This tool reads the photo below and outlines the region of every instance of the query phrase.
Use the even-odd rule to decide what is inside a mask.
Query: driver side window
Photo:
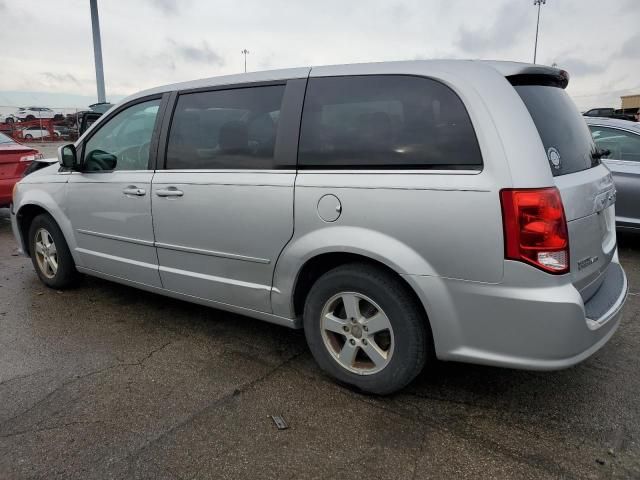
[[[122,111],[102,125],[96,133],[85,143],[83,164],[84,170],[90,172],[120,170],[148,170],[149,148],[154,127],[161,100],[157,99],[134,105]]]

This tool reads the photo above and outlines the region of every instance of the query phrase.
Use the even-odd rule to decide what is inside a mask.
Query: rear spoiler
[[[482,61],[486,64],[489,65],[505,76],[512,85],[534,85],[553,86],[565,89],[569,82],[569,72],[558,68],[542,65],[515,62],[493,61]]]
[[[564,89],[566,88],[569,82],[569,73],[563,70],[558,70],[558,74],[552,75],[547,73],[541,74],[520,74],[506,77],[509,82],[513,85],[537,85],[558,87]]]

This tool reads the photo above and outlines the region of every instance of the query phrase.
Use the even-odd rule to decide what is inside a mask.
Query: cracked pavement
[[[620,236],[620,257],[629,278],[631,291],[619,331],[601,351],[577,367],[557,372],[529,372],[440,362],[397,395],[383,398],[363,396],[335,384],[319,371],[305,346],[304,333],[87,277],[74,290],[59,292],[45,288],[38,280],[29,259],[17,256],[6,209],[0,209],[0,479],[65,479],[336,478],[435,478],[506,479],[640,478],[640,237]],[[291,428],[279,432],[269,416],[282,414]]]

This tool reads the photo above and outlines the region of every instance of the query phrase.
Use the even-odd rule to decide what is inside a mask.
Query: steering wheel
[[[150,142],[146,142],[138,146],[132,146],[125,149],[120,153],[120,160],[123,164],[131,166],[139,165],[142,159],[149,159],[150,146]],[[146,170],[146,163],[145,168]]]

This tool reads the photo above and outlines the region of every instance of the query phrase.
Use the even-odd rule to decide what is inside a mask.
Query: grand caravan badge
[[[561,163],[561,159],[559,151],[554,147],[550,147],[547,151],[548,160],[555,169],[560,169]]]

